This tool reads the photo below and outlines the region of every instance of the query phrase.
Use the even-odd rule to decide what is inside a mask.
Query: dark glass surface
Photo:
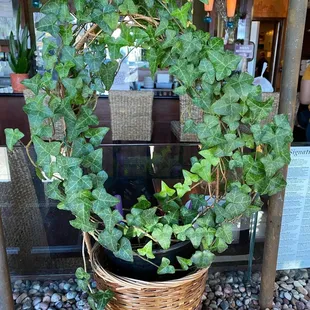
[[[68,212],[57,209],[57,201],[50,200],[45,195],[46,183],[41,182],[36,175],[34,167],[30,163],[23,147],[16,147],[14,153],[8,152],[11,177],[11,182],[0,183],[0,207],[7,245],[8,258],[10,271],[14,275],[68,274],[73,273],[75,269],[83,264],[81,256],[81,245],[82,239],[81,232],[70,226],[69,221],[73,216]],[[110,177],[106,182],[106,188],[109,193],[121,195],[124,208],[129,209],[142,194],[154,201],[153,194],[160,189],[160,181],[164,180],[170,186],[182,180],[182,169],[190,169],[190,158],[198,154],[199,148],[197,144],[140,144],[136,145],[114,144],[103,146],[103,167]],[[249,219],[242,219],[237,225],[234,232],[235,240],[233,245],[219,257],[216,264],[233,266],[237,264],[247,266],[249,250]],[[262,231],[258,236],[258,243],[255,248],[255,264],[260,263],[262,256]],[[258,229],[264,230],[263,215],[259,221]],[[30,151],[34,157],[33,150]],[[185,197],[185,202],[189,198]]]

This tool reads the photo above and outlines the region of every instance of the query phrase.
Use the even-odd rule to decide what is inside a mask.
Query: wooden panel
[[[289,0],[254,0],[254,3],[253,18],[286,18],[287,16]]]
[[[30,138],[29,125],[28,121],[27,116],[23,110],[23,107],[25,103],[23,96],[0,96],[0,144],[3,145],[5,144],[4,128],[17,128],[21,130],[25,135],[25,136],[22,140],[23,143],[27,143]]]

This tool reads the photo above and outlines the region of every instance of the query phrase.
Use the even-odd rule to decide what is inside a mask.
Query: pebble
[[[49,304],[42,302],[38,304],[39,308],[39,309],[43,310],[47,310],[49,308]]]
[[[286,292],[285,291],[284,296],[285,298],[290,301],[292,299],[292,295],[290,293]]]
[[[21,293],[23,294],[20,294],[16,300],[16,304],[21,304],[23,300],[27,297],[27,294],[25,293]]]
[[[36,297],[33,301],[32,303],[34,307],[35,306],[41,302],[42,301],[40,297]]]
[[[74,299],[76,297],[77,293],[78,292],[72,291],[71,291],[66,294],[66,298],[70,300],[70,299]]]
[[[308,293],[308,291],[302,286],[298,287],[297,286],[297,290],[300,294],[307,295]]]
[[[55,303],[59,301],[60,299],[61,301],[61,296],[59,294],[55,293],[51,296],[51,302]]]

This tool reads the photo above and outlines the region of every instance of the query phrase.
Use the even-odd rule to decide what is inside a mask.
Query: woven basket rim
[[[96,243],[93,248],[91,254],[90,260],[93,271],[99,276],[110,282],[115,282],[119,283],[122,287],[130,287],[136,289],[142,289],[147,287],[149,289],[164,289],[168,287],[178,287],[191,282],[195,279],[198,279],[209,270],[207,269],[209,268],[199,269],[194,272],[183,277],[178,279],[165,281],[156,281],[152,282],[139,280],[127,277],[119,276],[103,268],[99,261],[98,256],[98,252],[101,246],[99,243]]]

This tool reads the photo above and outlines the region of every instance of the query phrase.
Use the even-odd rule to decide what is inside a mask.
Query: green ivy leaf
[[[187,259],[179,256],[176,256],[177,259],[182,269],[186,271],[188,270],[189,266],[192,266],[192,262],[191,259]]]
[[[266,102],[259,101],[254,99],[254,98],[249,97],[247,100],[247,104],[249,108],[252,113],[252,118],[257,122],[266,119],[272,110],[273,102],[273,98],[269,98]]]
[[[81,168],[77,167],[76,167],[69,172],[68,179],[64,182],[64,186],[67,194],[73,193],[79,191],[79,190],[90,189],[92,188],[92,183],[91,178],[87,175],[83,175],[83,172]]]
[[[111,13],[107,13],[102,16],[102,20],[107,24],[112,31],[113,31],[117,28],[119,20],[119,15],[115,12],[109,12]]]
[[[195,210],[199,210],[201,208],[206,206],[207,205],[207,201],[205,200],[205,196],[203,195],[196,194],[192,194],[189,196],[191,200],[191,207]]]
[[[126,237],[122,237],[120,241],[119,248],[119,250],[118,251],[113,253],[115,256],[121,259],[129,262],[133,262],[134,261],[133,256],[133,252],[132,247],[130,241]]]
[[[160,265],[157,271],[157,274],[161,275],[166,274],[173,274],[175,273],[175,269],[174,266],[170,265],[170,260],[167,258],[163,257]]]
[[[77,11],[81,11],[82,12],[85,8],[86,4],[86,0],[74,0],[74,4]]]
[[[277,171],[283,167],[284,167],[285,163],[285,160],[281,157],[280,156],[273,158],[274,157],[270,154],[267,154],[266,156],[260,159],[264,166],[266,172],[266,176],[270,178],[274,176]]]
[[[70,45],[73,39],[72,30],[72,25],[70,24],[66,24],[68,25],[60,25],[59,28],[60,28],[59,33],[62,39],[64,45]]]
[[[205,234],[205,230],[203,228],[199,227],[197,228],[190,228],[186,231],[186,235],[192,243],[193,247],[197,249],[200,246],[202,238],[203,238]]]
[[[208,268],[212,263],[215,257],[215,255],[209,251],[207,250],[203,250],[205,251],[196,251],[192,257],[191,256],[191,261],[199,268]]]
[[[132,14],[136,14],[138,12],[138,8],[137,7],[133,1],[134,0],[124,0],[122,4],[119,7],[120,12],[124,14],[128,14],[126,13]]]
[[[202,79],[205,82],[211,84],[213,84],[215,80],[215,70],[212,64],[208,59],[205,58],[201,60],[199,65],[198,67],[199,71],[204,73]]]
[[[226,202],[228,203],[226,207],[226,211],[229,215],[231,219],[235,218],[239,216],[250,206],[251,202],[251,197],[247,194],[243,193],[240,189],[235,187],[226,195]]]
[[[186,28],[187,26],[188,16],[190,11],[192,7],[192,4],[189,2],[188,2],[182,6],[182,7],[178,9],[174,9],[171,13],[172,16],[177,18],[180,22],[183,27]]]
[[[231,244],[233,240],[233,232],[232,234],[233,225],[229,223],[223,223],[217,230],[215,236],[224,240],[227,244]]]
[[[214,212],[213,214],[212,210],[208,210],[203,217],[198,218],[197,220],[197,224],[201,227],[207,228],[216,226],[215,225],[215,221]]]
[[[193,33],[191,31],[180,36],[180,38],[182,42],[182,47],[181,58],[186,58],[194,53],[199,53],[202,48],[201,42],[197,38],[193,37]]]
[[[105,127],[100,127],[96,128],[92,128],[88,129],[85,133],[85,137],[88,138],[90,138],[90,143],[95,147],[99,146],[106,134],[109,130],[109,128]]]
[[[100,216],[97,212],[98,212],[102,209],[109,208],[114,206],[119,203],[119,199],[107,193],[105,189],[103,188],[98,188],[94,190],[93,190],[92,194],[94,198],[98,200],[98,204],[96,204],[96,208],[94,205],[94,212],[98,214]]]
[[[175,188],[177,192],[177,196],[180,198],[181,198],[192,189],[188,186],[190,185],[184,184],[186,183],[183,184],[179,182],[180,183],[175,184],[174,187]]]
[[[51,164],[52,160],[51,156],[57,156],[60,152],[61,143],[59,142],[45,142],[37,136],[33,136],[32,138],[37,156],[37,161],[40,166],[45,167],[43,166],[48,166]]]
[[[225,51],[224,50],[224,40],[222,38],[218,37],[212,37],[208,42],[208,46],[213,50],[221,52]]]
[[[14,146],[18,141],[24,137],[24,135],[19,129],[15,129],[7,128],[3,131],[5,131],[6,140],[6,144],[9,150],[12,151]]]
[[[158,222],[159,218],[156,215],[157,208],[155,207],[141,211],[141,218],[143,222],[143,226],[149,231],[153,230],[153,229]]]
[[[224,90],[229,87],[233,88],[243,101],[245,101],[248,97],[254,90],[255,86],[253,84],[254,79],[250,74],[243,72],[242,73],[237,75],[233,75],[228,81],[226,85],[224,86]]]
[[[100,148],[90,153],[83,158],[83,160],[82,165],[87,168],[91,168],[90,169],[93,173],[97,173],[102,170],[102,166],[103,152],[102,148]]]
[[[38,95],[41,87],[40,86],[41,78],[42,78],[40,74],[38,72],[35,76],[30,79],[26,79],[22,81],[22,83],[25,87],[29,89],[36,95]]]
[[[229,169],[234,170],[232,169],[243,167],[243,161],[241,155],[242,154],[238,151],[234,153],[231,160],[229,162]]]
[[[250,155],[245,155],[241,158],[243,158],[243,163],[245,180],[248,185],[253,185],[262,181],[265,179],[265,170],[263,164],[259,161],[255,161],[253,157]]]
[[[175,192],[175,190],[171,188],[163,181],[161,181],[161,191],[158,193],[159,197],[164,198],[173,196]]]
[[[89,297],[93,298],[96,304],[96,308],[93,308],[97,310],[102,310],[106,309],[106,307],[109,302],[112,298],[114,293],[108,290],[104,290],[106,291],[99,291],[95,293],[90,296]]]
[[[239,97],[237,93],[232,89],[230,89],[230,91],[225,93],[224,95],[211,106],[212,111],[217,114],[220,115],[235,116],[235,115],[239,116],[242,110],[242,108],[238,102],[239,101]]]
[[[178,59],[175,65],[171,66],[169,70],[169,73],[176,76],[179,80],[181,80],[185,87],[191,87],[194,81],[198,76],[200,73],[195,70],[194,65],[190,63],[183,59]]]
[[[185,241],[186,239],[186,233],[189,228],[193,226],[190,224],[185,225],[181,226],[175,224],[171,227],[173,227],[173,232],[175,236],[176,236],[178,240]]]
[[[64,194],[60,191],[59,186],[61,183],[61,181],[57,180],[53,180],[53,182],[47,183],[46,194],[48,198],[60,201],[63,201],[65,198]]]
[[[188,207],[183,206],[180,210],[182,219],[183,219],[183,222],[185,225],[191,223],[196,216],[197,215],[197,211],[190,209],[186,208]]]
[[[236,69],[241,59],[239,56],[232,54],[224,54],[215,50],[208,50],[208,56],[216,71],[216,78],[219,82],[220,81],[227,77],[231,75],[232,71]]]
[[[163,249],[167,250],[170,246],[171,240],[171,236],[173,232],[172,228],[168,225],[167,224],[162,227],[157,227],[153,230],[152,235],[158,242]]]
[[[225,252],[223,251],[227,250],[228,246],[224,240],[220,238],[216,238],[213,247],[212,245],[212,250],[217,252],[220,253]]]
[[[100,76],[105,86],[105,89],[108,90],[110,89],[112,85],[119,65],[117,61],[112,61],[105,64],[104,63],[101,67],[100,72]]]
[[[89,275],[86,271],[85,272],[83,268],[79,267],[79,269],[78,267],[75,273],[76,278],[81,280],[85,279],[86,280],[90,280],[90,273]]]
[[[114,229],[111,231],[109,231],[106,229],[102,232],[99,234],[98,241],[102,246],[113,252],[113,253],[118,251],[118,242],[122,237],[122,232],[116,228],[112,228]]]
[[[156,37],[161,35],[165,33],[166,29],[167,29],[169,24],[169,20],[165,18],[161,18],[159,26],[156,28],[155,35]]]
[[[64,46],[61,51],[61,59],[60,57],[61,62],[65,64],[65,63],[70,62],[74,63],[77,70],[82,70],[85,64],[84,63],[84,57],[81,55],[77,55],[76,50],[74,47],[70,46]]]
[[[53,36],[56,37],[60,30],[58,24],[58,18],[57,16],[52,14],[48,14],[41,18],[36,24],[36,29],[41,32],[45,32],[49,33]]]
[[[216,216],[216,222],[217,224],[221,223],[227,218],[229,218],[229,214],[226,211],[224,207],[218,204],[217,205],[216,203],[212,209],[213,213],[214,212]]]
[[[98,201],[96,201],[93,206],[93,211],[103,220],[106,230],[108,230],[110,232],[112,231],[116,224],[118,224],[123,218],[119,211],[117,210],[112,211],[110,208],[106,207],[102,207],[101,203]]]
[[[90,222],[90,211],[89,204],[85,204],[81,199],[80,203],[77,204],[73,207],[75,208],[73,212],[76,217],[76,219],[70,221],[70,224],[77,229],[79,229],[85,232],[92,232],[97,228],[97,224],[92,222]]]
[[[57,155],[56,158],[56,162],[59,174],[63,177],[61,178],[67,178],[69,173],[73,167],[74,168],[79,167],[83,159],[71,157],[67,157],[62,155]]]
[[[152,246],[152,240],[150,240],[144,247],[137,250],[140,255],[145,256],[149,259],[154,259],[155,257],[153,253]]]

